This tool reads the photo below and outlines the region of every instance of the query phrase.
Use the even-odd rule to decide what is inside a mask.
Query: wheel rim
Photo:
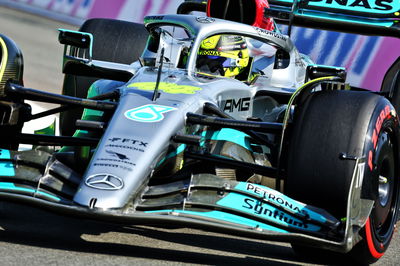
[[[391,187],[387,177],[379,175],[379,185],[378,189],[379,195],[379,201],[381,205],[382,206],[386,206],[389,201],[390,191]]]
[[[397,203],[396,191],[397,182],[394,177],[396,176],[395,169],[396,169],[395,160],[395,149],[392,141],[390,130],[385,130],[380,134],[376,152],[376,163],[378,178],[378,196],[375,202],[374,208],[371,214],[371,229],[375,237],[381,244],[382,249],[386,242],[389,241],[393,232],[393,226],[395,222]]]

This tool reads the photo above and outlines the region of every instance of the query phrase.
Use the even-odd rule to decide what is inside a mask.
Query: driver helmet
[[[235,77],[244,71],[249,64],[250,59],[249,57],[249,53],[245,39],[241,36],[235,35],[215,35],[202,41],[198,53],[196,64],[197,71],[204,74],[208,75],[228,77]]]

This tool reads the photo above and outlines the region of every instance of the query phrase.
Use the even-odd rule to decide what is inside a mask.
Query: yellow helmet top
[[[196,65],[197,71],[207,74],[215,75],[215,74],[226,77],[234,77],[240,74],[249,64],[249,54],[246,42],[243,37],[235,35],[215,35],[202,41],[198,54]]]

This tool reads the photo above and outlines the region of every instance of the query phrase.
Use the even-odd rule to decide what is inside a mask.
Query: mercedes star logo
[[[215,20],[214,18],[206,17],[197,17],[196,20],[200,23],[211,23],[215,21]]]
[[[90,176],[86,179],[85,184],[90,187],[97,189],[106,190],[118,190],[122,188],[123,186],[123,180],[120,178],[114,175],[110,174],[96,174]]]

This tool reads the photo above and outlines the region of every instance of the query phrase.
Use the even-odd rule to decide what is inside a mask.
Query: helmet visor
[[[196,67],[199,72],[201,72],[209,74],[214,74],[218,73],[219,75],[224,76],[225,72],[224,68],[229,68],[238,66],[237,65],[237,61],[236,59],[218,56],[206,55],[199,55],[197,59]]]

